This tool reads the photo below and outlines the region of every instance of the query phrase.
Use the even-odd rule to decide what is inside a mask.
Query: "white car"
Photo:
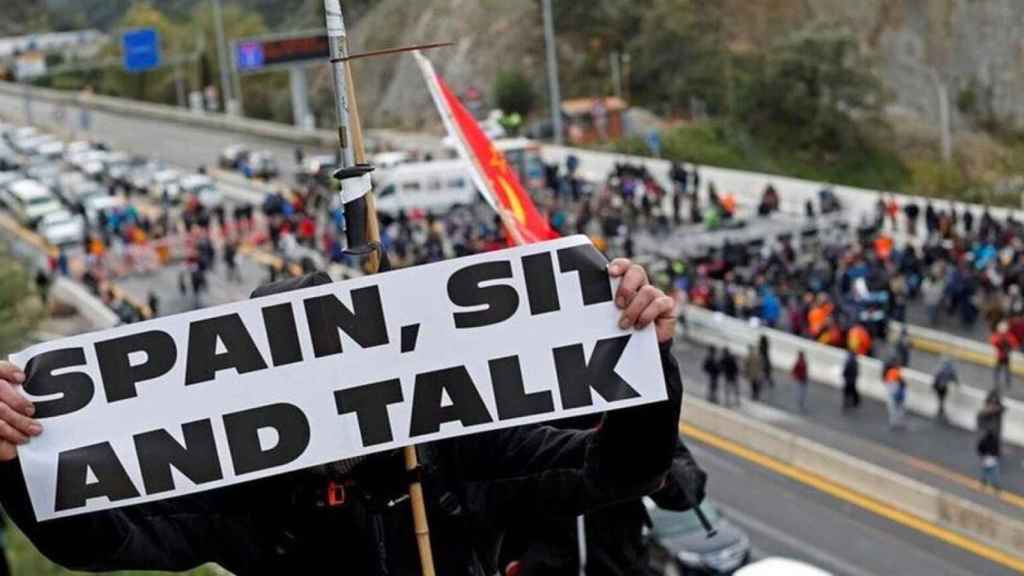
[[[59,210],[45,215],[39,220],[38,230],[43,237],[51,244],[55,246],[61,246],[78,243],[83,239],[84,224],[81,216],[73,214],[66,210]]]
[[[88,221],[93,224],[97,224],[99,212],[118,208],[124,205],[124,200],[120,197],[107,195],[109,194],[98,193],[85,197],[82,201],[82,205],[85,216]]]
[[[59,202],[46,186],[34,180],[28,179],[22,179],[9,184],[8,190],[12,205],[12,209],[23,224],[34,227],[39,220],[47,214],[64,209]]]
[[[56,140],[53,136],[46,134],[37,134],[28,138],[16,140],[13,142],[13,146],[21,153],[27,155],[33,155],[40,146],[56,141]]]
[[[777,557],[761,560],[747,565],[734,572],[732,576],[834,576],[830,573],[800,561]]]
[[[70,161],[73,156],[79,154],[91,151],[94,149],[90,142],[80,140],[71,142],[64,148],[65,160]]]
[[[176,201],[179,190],[177,184],[181,177],[181,173],[176,170],[170,169],[164,169],[153,174],[149,187],[149,194],[156,199],[161,200],[166,189],[170,201]]]
[[[191,174],[181,178],[179,182],[174,186],[177,190],[175,197],[194,195],[202,206],[206,208],[213,208],[220,205],[223,201],[223,195],[215,186],[214,182],[207,176],[200,174]]]
[[[88,150],[69,155],[68,162],[77,169],[83,170],[86,165],[99,163],[102,166],[108,155],[107,152],[100,150]]]

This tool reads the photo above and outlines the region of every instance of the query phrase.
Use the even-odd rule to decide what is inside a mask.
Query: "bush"
[[[535,105],[535,95],[528,79],[521,73],[517,71],[503,71],[498,73],[495,81],[494,90],[495,105],[507,115],[517,113],[525,119]]]
[[[33,297],[34,290],[28,273],[23,266],[6,253],[0,253],[0,352],[6,353],[15,351],[23,345],[32,329],[43,317],[44,311],[39,301]]]

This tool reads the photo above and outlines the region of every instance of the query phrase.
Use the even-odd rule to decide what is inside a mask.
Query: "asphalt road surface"
[[[840,576],[995,576],[1015,573],[1006,568],[818,491],[798,481],[783,477],[756,464],[693,440],[688,440],[696,459],[709,474],[709,496],[722,505],[724,515],[750,534],[755,557],[782,556],[803,560]]]

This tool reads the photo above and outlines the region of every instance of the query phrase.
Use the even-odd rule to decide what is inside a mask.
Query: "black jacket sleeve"
[[[209,534],[218,517],[208,515],[208,495],[189,496],[156,503],[97,512],[41,522],[36,521],[27,492],[19,461],[0,463],[0,501],[4,510],[32,543],[51,561],[71,569],[93,571],[137,568],[141,569],[178,571],[189,569],[216,559],[211,549],[214,542],[195,537],[196,534]]]
[[[464,499],[473,513],[494,523],[505,524],[536,515],[576,515],[616,502],[647,495],[662,487],[677,448],[682,385],[678,367],[667,344],[661,347],[661,361],[669,397],[665,401],[609,412],[596,430],[573,431],[541,425],[519,427],[455,439],[453,448]]]
[[[674,457],[664,485],[661,489],[653,493],[651,497],[658,507],[668,510],[680,511],[686,511],[700,504],[704,500],[707,475],[696,462],[681,438],[678,438]]]

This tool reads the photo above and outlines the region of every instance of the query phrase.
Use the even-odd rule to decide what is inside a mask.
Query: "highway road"
[[[91,111],[88,131],[80,128],[80,110],[75,107],[66,107],[61,111],[59,106],[46,101],[34,100],[30,107],[26,107],[25,99],[0,92],[0,116],[21,123],[29,123],[29,115],[34,124],[51,129],[65,137],[102,140],[118,150],[155,157],[176,165],[195,170],[201,165],[215,166],[219,152],[230,144],[243,144],[255,150],[267,150],[278,161],[284,180],[291,182],[295,170],[294,155],[295,147],[279,141],[240,134],[222,132],[168,122],[100,111]],[[415,150],[429,151],[436,154],[440,148],[440,138],[425,134],[410,134],[384,130],[368,132],[368,141],[386,141],[393,145],[403,145]],[[330,153],[335,151],[306,148],[305,154]]]
[[[722,504],[724,514],[735,524],[745,529],[750,534],[755,557],[784,556],[803,560],[841,576],[997,576],[1016,572],[864,510],[856,505],[825,494],[797,480],[786,478],[731,453],[694,440],[688,440],[696,459],[709,474],[709,496]]]

